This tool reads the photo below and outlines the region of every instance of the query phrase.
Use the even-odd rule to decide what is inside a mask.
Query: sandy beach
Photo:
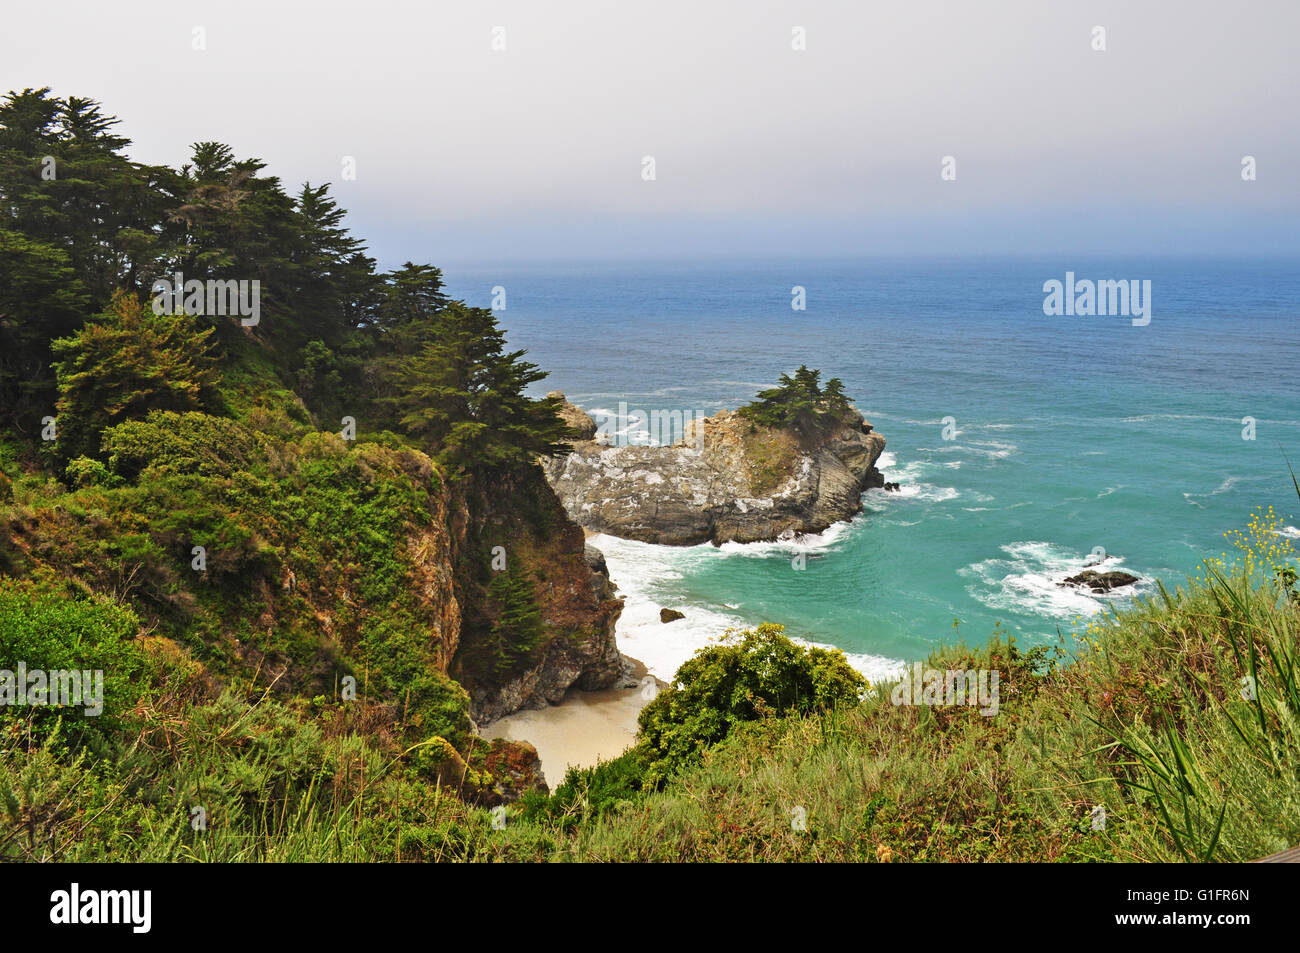
[[[618,757],[634,743],[638,714],[647,702],[641,686],[629,688],[616,688],[586,692],[572,688],[559,703],[540,710],[522,710],[480,728],[482,737],[526,741],[532,743],[538,751],[546,781],[552,790],[561,783],[570,766],[587,767]],[[628,658],[639,684],[647,675],[645,666],[637,660]],[[661,689],[665,684],[655,679]]]

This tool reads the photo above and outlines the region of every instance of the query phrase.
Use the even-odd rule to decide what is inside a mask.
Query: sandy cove
[[[570,766],[591,767],[599,761],[609,761],[624,753],[635,741],[638,714],[648,701],[643,695],[642,681],[647,675],[646,667],[639,661],[625,656],[632,667],[638,686],[588,691],[571,688],[560,703],[536,710],[522,710],[480,727],[480,735],[487,739],[500,738],[531,743],[537,748],[546,781],[553,791],[562,781]],[[655,679],[659,688],[667,687],[664,682]]]

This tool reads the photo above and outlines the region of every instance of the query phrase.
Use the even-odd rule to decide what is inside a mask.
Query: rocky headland
[[[862,491],[885,484],[877,465],[886,441],[852,408],[809,437],[789,428],[767,427],[737,412],[723,410],[711,417],[686,422],[684,437],[672,446],[612,446],[590,416],[564,400],[561,415],[579,435],[570,454],[542,461],[546,476],[572,521],[589,530],[652,543],[673,545],[763,541],[821,531],[860,512]]]

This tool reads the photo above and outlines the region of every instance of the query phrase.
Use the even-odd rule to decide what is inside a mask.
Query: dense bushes
[[[28,686],[15,684],[19,665],[28,673],[66,671],[87,674],[102,673],[102,682],[91,682],[102,687],[102,698],[83,697],[83,702],[59,708],[53,695],[40,704],[17,705],[10,696],[0,708],[0,732],[19,722],[38,736],[48,734],[57,718],[69,723],[68,734],[81,737],[88,731],[102,734],[122,726],[143,689],[141,678],[147,664],[134,641],[140,625],[133,611],[106,599],[63,591],[32,582],[0,578],[0,669],[5,671],[0,694],[7,694],[6,689],[22,694]]]
[[[672,685],[652,700],[639,715],[640,747],[649,763],[647,778],[659,781],[698,758],[702,749],[723,739],[736,724],[772,716],[809,713],[826,710],[838,704],[856,702],[868,685],[837,650],[800,647],[783,635],[783,626],[765,623],[757,628],[734,635],[722,644],[703,649],[679,668]]]
[[[123,422],[106,431],[101,445],[111,472],[127,480],[136,480],[146,468],[152,468],[156,474],[189,474],[208,477],[230,475],[237,470],[253,470],[264,461],[267,450],[264,439],[253,430],[233,420],[196,412],[154,411],[144,419]]]

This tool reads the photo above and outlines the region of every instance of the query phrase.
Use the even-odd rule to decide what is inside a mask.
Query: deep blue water
[[[1254,507],[1272,504],[1295,525],[1298,505],[1283,455],[1300,464],[1300,343],[1300,263],[1290,259],[969,259],[944,260],[580,263],[447,268],[448,290],[475,305],[489,306],[493,285],[506,288],[507,308],[497,313],[511,343],[551,373],[538,391],[558,388],[589,411],[618,405],[650,410],[735,408],[803,362],[843,381],[849,395],[888,441],[889,477],[905,484],[902,494],[867,493],[865,514],[846,529],[805,544],[677,550],[609,543],[617,581],[631,596],[621,631],[645,655],[656,655],[650,639],[668,639],[646,616],[653,604],[685,607],[691,624],[671,639],[699,639],[725,622],[780,621],[794,634],[866,657],[909,660],[954,637],[954,618],[966,640],[983,642],[997,622],[1026,641],[1046,640],[1104,602],[1054,585],[1103,548],[1110,566],[1179,583],[1204,556],[1224,550],[1223,532],[1244,525]],[[1151,280],[1151,324],[1135,328],[1128,317],[1047,317],[1042,284],[1070,270],[1079,278]],[[807,311],[791,310],[791,287],[807,288]],[[812,554],[805,571],[794,571],[790,558],[803,548]],[[1256,419],[1256,440],[1241,437],[1246,416]],[[956,439],[943,440],[944,417],[955,418]]]

